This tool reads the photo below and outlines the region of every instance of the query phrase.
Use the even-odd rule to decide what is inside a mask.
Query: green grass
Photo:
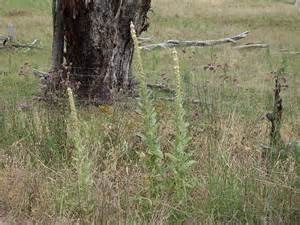
[[[260,145],[269,143],[269,122],[264,119],[264,115],[273,108],[273,82],[271,72],[280,68],[283,60],[280,49],[300,51],[299,35],[300,9],[293,6],[292,1],[258,0],[205,0],[201,1],[153,0],[153,10],[150,14],[151,27],[144,35],[152,37],[154,42],[170,39],[215,39],[237,34],[247,30],[251,32],[249,37],[239,43],[263,42],[271,44],[270,52],[264,49],[240,51],[232,49],[230,45],[207,48],[192,48],[178,49],[184,98],[200,100],[201,104],[184,103],[185,117],[189,124],[188,132],[191,139],[186,147],[186,151],[196,163],[192,169],[186,171],[184,179],[193,183],[184,204],[175,204],[172,198],[179,190],[162,182],[167,193],[156,193],[160,198],[155,200],[144,198],[149,182],[148,172],[145,168],[143,154],[147,149],[140,136],[144,128],[135,101],[100,107],[77,105],[80,128],[80,145],[85,151],[93,184],[85,199],[78,198],[78,174],[73,162],[76,147],[70,138],[70,111],[66,101],[59,107],[33,101],[32,97],[38,92],[38,81],[29,73],[23,77],[18,75],[21,67],[26,62],[33,68],[45,71],[49,69],[51,50],[51,2],[42,0],[0,0],[0,34],[6,34],[6,23],[13,22],[18,40],[29,43],[34,39],[40,39],[43,50],[0,50],[0,214],[13,223],[24,220],[45,224],[72,224],[79,220],[84,224],[126,224],[158,224],[174,224],[174,215],[181,215],[182,221],[200,224],[296,224],[299,219],[299,192],[299,155],[275,162],[272,168],[267,168],[261,157]],[[287,70],[286,77],[289,87],[282,92],[284,110],[281,136],[286,143],[300,141],[300,72],[299,56],[287,56]],[[144,69],[148,82],[162,82],[172,88],[176,87],[173,58],[170,50],[157,50],[142,53]],[[154,99],[153,103],[156,109],[161,151],[166,155],[173,152],[176,135],[173,117],[177,109],[175,103]],[[206,71],[202,68],[209,63],[228,65],[228,70]],[[167,175],[172,176],[165,156],[162,162]],[[20,109],[22,105],[29,105],[24,110]]]

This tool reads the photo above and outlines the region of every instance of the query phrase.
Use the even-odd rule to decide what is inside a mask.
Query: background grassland
[[[268,172],[262,159],[260,145],[269,143],[269,124],[264,118],[265,113],[272,110],[274,81],[270,72],[283,67],[287,70],[285,75],[289,87],[282,92],[284,111],[281,133],[286,144],[300,140],[300,56],[283,56],[279,49],[300,50],[300,9],[293,6],[292,1],[266,0],[153,0],[153,11],[149,14],[151,26],[144,36],[151,37],[155,43],[168,39],[216,39],[249,30],[251,35],[240,43],[259,42],[271,44],[271,50],[234,50],[230,45],[201,48],[178,49],[186,99],[199,99],[201,104],[185,103],[191,139],[187,150],[197,164],[186,175],[195,183],[188,197],[188,204],[184,206],[174,204],[169,197],[170,193],[161,193],[160,201],[156,199],[151,209],[143,197],[148,180],[141,156],[146,147],[140,140],[141,125],[135,102],[117,103],[113,106],[89,107],[78,106],[79,110],[81,145],[87,152],[94,184],[88,191],[89,195],[82,201],[78,201],[76,170],[71,164],[74,146],[70,140],[69,108],[64,104],[60,107],[33,102],[32,98],[38,91],[38,81],[29,73],[26,77],[18,75],[21,66],[27,61],[32,68],[47,71],[50,63],[52,22],[50,0],[0,0],[0,34],[5,34],[7,22],[13,23],[19,42],[28,42],[39,38],[43,50],[0,50],[0,220],[9,220],[9,224],[21,224],[25,220],[43,224],[74,224],[79,221],[88,224],[118,224],[178,224],[297,224],[300,218],[299,164],[291,155],[285,160],[278,160]],[[172,58],[170,50],[156,50],[142,54],[146,75],[150,83],[159,82],[175,88]],[[159,129],[161,148],[164,153],[171,152],[174,138],[174,125],[171,121],[175,107],[173,103],[155,99],[155,104],[159,119]],[[227,69],[220,69],[215,72],[203,70],[204,65],[211,64],[227,65]],[[153,95],[159,98],[160,92]]]

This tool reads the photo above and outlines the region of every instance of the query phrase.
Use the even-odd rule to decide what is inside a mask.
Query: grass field
[[[153,9],[149,14],[151,26],[144,36],[152,38],[154,43],[170,39],[194,40],[217,39],[234,35],[249,30],[250,35],[238,43],[269,43],[271,49],[235,50],[231,44],[204,48],[194,47],[178,49],[183,86],[184,99],[197,101],[199,105],[187,100],[183,106],[185,113],[184,119],[189,123],[187,135],[178,132],[180,121],[175,118],[180,108],[175,102],[163,100],[170,94],[153,92],[153,102],[157,114],[158,136],[150,136],[159,142],[163,156],[160,163],[146,155],[154,147],[143,141],[141,133],[148,133],[140,115],[136,101],[120,102],[112,106],[106,105],[97,107],[76,105],[77,109],[70,110],[67,100],[60,106],[37,102],[32,99],[38,92],[38,80],[30,74],[33,69],[47,71],[50,66],[52,23],[50,0],[0,0],[0,35],[6,33],[7,23],[13,23],[17,40],[23,43],[38,39],[43,49],[24,49],[6,50],[0,49],[0,224],[43,224],[231,224],[294,225],[300,222],[300,170],[300,55],[285,55],[279,50],[286,49],[291,52],[300,52],[300,8],[293,5],[293,1],[281,0],[153,0]],[[281,131],[282,139],[290,151],[286,156],[268,161],[262,159],[261,145],[270,145],[270,123],[264,116],[273,109],[274,81],[272,71],[279,71],[287,81],[288,87],[282,90],[283,116]],[[171,49],[141,52],[148,83],[162,83],[176,90],[176,77]],[[207,64],[220,65],[215,71],[205,70]],[[184,151],[181,155],[173,149],[179,149],[179,143],[183,143]],[[177,158],[169,157],[175,154]]]

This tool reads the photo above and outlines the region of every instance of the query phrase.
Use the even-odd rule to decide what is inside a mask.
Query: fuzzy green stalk
[[[143,140],[147,148],[145,162],[148,172],[150,187],[150,192],[153,193],[158,194],[159,192],[160,181],[162,173],[162,165],[163,153],[162,153],[159,141],[158,129],[157,114],[155,110],[151,96],[147,88],[145,72],[144,72],[141,54],[139,44],[134,25],[135,24],[131,23],[131,35],[134,42],[135,50],[137,77],[139,85],[138,89],[140,97],[139,104],[139,110],[140,110],[143,122]]]
[[[188,131],[188,124],[185,120],[186,113],[183,105],[182,82],[182,78],[180,72],[179,60],[177,52],[174,48],[172,52],[174,63],[174,70],[176,81],[176,87],[175,110],[175,116],[173,122],[175,126],[175,141],[173,151],[167,155],[170,160],[169,167],[172,174],[170,178],[170,183],[172,191],[173,189],[172,203],[178,207],[186,207],[189,191],[192,187],[193,179],[190,178],[189,174],[189,170],[196,161],[192,161],[190,155],[186,151],[190,139]],[[180,219],[178,218],[185,215],[175,215],[175,219]],[[176,211],[175,214],[179,214]]]
[[[185,111],[183,105],[182,83],[182,78],[180,72],[179,60],[178,55],[176,49],[173,49],[172,54],[173,54],[174,66],[174,71],[176,78],[176,92],[175,105],[176,107],[175,112],[176,118],[175,116],[176,133],[175,152],[180,155],[186,155],[185,150],[187,146],[189,141],[188,130],[188,124],[185,120]]]
[[[68,97],[70,109],[70,124],[69,124],[71,132],[72,132],[71,136],[74,147],[76,151],[76,159],[80,158],[80,155],[82,155],[81,141],[80,132],[80,125],[75,104],[73,93],[71,89],[72,88],[67,88]]]
[[[67,90],[69,103],[71,112],[70,115],[70,121],[69,125],[70,131],[70,137],[75,150],[76,151],[74,157],[75,165],[77,169],[78,181],[79,201],[81,202],[83,200],[87,200],[88,190],[91,186],[93,182],[92,179],[90,169],[90,163],[88,159],[87,155],[84,151],[84,149],[80,133],[80,122],[78,118],[73,93],[70,87]]]

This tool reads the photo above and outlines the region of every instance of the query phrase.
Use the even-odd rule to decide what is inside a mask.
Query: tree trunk
[[[53,18],[53,33],[52,54],[52,71],[56,71],[61,68],[61,66],[63,62],[64,40],[64,24],[62,10],[62,0],[53,0],[52,10]]]
[[[295,4],[296,6],[300,6],[300,0],[295,0]]]
[[[98,99],[106,101],[112,100],[114,91],[123,88],[127,88],[129,71],[133,55],[133,42],[130,35],[130,23],[132,20],[136,27],[137,33],[140,34],[147,29],[147,13],[150,8],[150,0],[63,0],[63,14],[65,26],[66,54],[66,62],[70,67],[70,77],[72,81],[80,82],[77,92],[78,96],[82,98],[87,98]]]

